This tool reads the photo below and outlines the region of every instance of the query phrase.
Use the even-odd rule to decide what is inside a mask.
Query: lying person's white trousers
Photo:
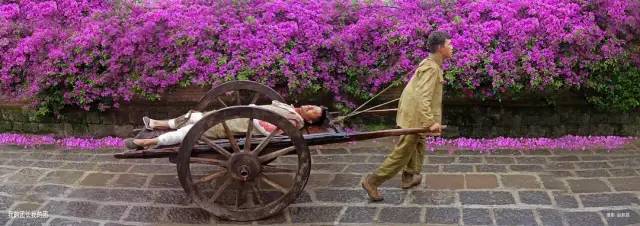
[[[177,128],[176,122],[175,118],[168,121],[169,127],[177,130],[165,133],[159,136],[158,137],[158,145],[164,146],[169,145],[173,145],[181,143],[190,129],[192,128],[195,123],[202,119],[204,114],[200,112],[192,112],[187,122],[181,127]]]

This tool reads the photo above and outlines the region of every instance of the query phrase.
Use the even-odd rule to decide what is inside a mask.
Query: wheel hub
[[[256,178],[260,174],[261,170],[261,166],[258,158],[250,153],[244,152],[237,153],[233,153],[229,161],[229,166],[228,168],[230,173],[233,178],[242,181],[250,181]]]

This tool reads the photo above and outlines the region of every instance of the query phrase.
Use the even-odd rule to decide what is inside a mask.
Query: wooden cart
[[[271,111],[248,104],[269,103],[273,100],[283,101],[282,97],[272,89],[252,81],[231,81],[212,88],[200,101],[195,110],[202,111],[216,109],[196,123],[179,146],[157,147],[153,149],[130,151],[115,154],[115,158],[159,158],[168,157],[170,161],[176,164],[179,180],[188,197],[200,207],[220,218],[237,221],[248,221],[262,219],[276,214],[296,200],[303,190],[309,178],[311,167],[310,146],[371,139],[407,134],[428,133],[423,129],[395,129],[379,131],[347,133],[338,126],[328,122],[322,126],[308,127],[298,130],[287,119]],[[234,136],[227,127],[227,121],[235,119],[251,120],[256,119],[268,122],[278,127],[283,132],[279,135],[261,136],[252,133],[250,128],[244,136]],[[222,125],[227,135],[227,139],[210,140],[203,136],[205,131],[217,125]],[[155,131],[142,130],[135,138],[151,138],[157,136],[167,131]],[[282,158],[278,165],[272,164],[277,158]],[[211,108],[216,103],[219,108]]]

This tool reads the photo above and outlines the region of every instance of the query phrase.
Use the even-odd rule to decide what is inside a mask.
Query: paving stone
[[[463,219],[464,225],[491,225],[493,224],[493,220],[491,218],[490,214],[489,209],[476,209],[464,208],[463,211]]]
[[[526,204],[545,205],[551,205],[551,201],[548,194],[546,192],[542,191],[520,191],[518,192],[520,199],[521,202]]]
[[[401,173],[399,173],[390,179],[386,181],[382,184],[381,183],[380,188],[397,188],[400,186],[401,182]]]
[[[115,201],[138,202],[149,202],[153,201],[153,193],[146,191],[142,190],[124,189],[113,189],[91,188],[84,188],[80,189],[76,189],[71,192],[68,197],[73,198],[78,198],[91,200],[98,201]]]
[[[348,166],[345,164],[312,164],[311,167],[311,169],[313,173],[318,172],[327,172],[338,173],[344,171],[342,170],[347,171],[344,169]],[[365,171],[366,170],[360,169],[358,170],[363,171]]]
[[[363,175],[359,174],[336,174],[335,176],[329,184],[330,186],[335,187],[350,187],[359,186],[361,181],[363,177]]]
[[[64,162],[60,161],[37,161],[32,164],[33,167],[42,168],[50,168],[48,169],[60,168],[63,164],[64,166]]]
[[[611,168],[611,166],[606,162],[579,162],[575,164],[582,169],[588,169],[605,168]]]
[[[12,197],[4,196],[0,195],[0,210],[4,210],[9,209],[9,208],[13,203],[14,201]]]
[[[381,204],[386,204],[399,205],[403,203],[409,193],[405,190],[393,189],[382,189],[381,192],[384,197],[384,201],[378,202]]]
[[[569,226],[596,226],[605,225],[602,218],[601,217],[598,213],[592,212],[565,212],[564,214],[566,221],[567,222]]]
[[[391,149],[389,148],[384,148],[380,147],[376,148],[367,147],[365,148],[350,148],[350,152],[353,154],[365,154],[369,155],[374,154],[387,154],[391,152]]]
[[[571,171],[546,171],[546,173],[547,173],[554,176],[559,177],[573,177],[576,175]]]
[[[125,172],[129,170],[132,166],[133,165],[127,164],[122,164],[106,163],[102,163],[97,165],[97,169],[95,170],[102,172]]]
[[[580,158],[584,161],[592,161],[605,160],[609,159],[605,156],[600,156],[594,155],[596,156],[581,156]]]
[[[169,204],[178,205],[188,205],[190,204],[188,199],[184,191],[182,190],[158,190],[160,191],[156,191],[154,196],[153,197],[154,202],[157,203]]]
[[[573,162],[553,162],[545,165],[547,169],[552,170],[566,170],[575,169],[576,167]]]
[[[411,203],[422,205],[426,204],[429,205],[446,205],[454,203],[456,197],[454,192],[448,191],[412,191],[410,194]]]
[[[7,181],[13,183],[28,184],[32,184],[38,181],[38,177],[39,178],[44,175],[49,171],[44,169],[25,168],[21,169],[8,179]]]
[[[104,205],[106,206],[101,206],[94,216],[93,217],[93,218],[106,220],[110,220],[117,221],[121,218],[125,211],[128,207],[123,205]]]
[[[502,191],[459,191],[460,202],[463,204],[469,204],[490,205],[502,205],[515,204],[515,200],[511,193]]]
[[[51,200],[43,207],[42,207],[41,211],[48,211],[49,214],[60,215],[66,214],[65,213],[66,209],[66,205],[69,203],[65,201],[61,201]]]
[[[577,193],[587,193],[606,192],[610,191],[610,188],[602,181],[598,179],[579,179],[575,180],[567,180],[567,182],[570,187],[572,192]]]
[[[639,175],[635,170],[631,169],[610,169],[608,170],[611,175],[615,177],[624,177],[633,176],[637,176]]]
[[[32,185],[14,184],[1,184],[0,187],[0,192],[1,192],[14,195],[23,195],[29,192],[29,190],[33,187]]]
[[[94,216],[99,206],[98,204],[90,202],[78,201],[71,201],[67,203],[66,202],[65,210],[63,214],[65,216],[72,216],[85,218],[89,218]]]
[[[323,206],[316,206],[312,207],[290,207],[290,213],[293,223],[307,223],[334,222],[337,218],[342,208],[343,207]]]
[[[463,189],[465,185],[464,184],[464,175],[440,174],[426,174],[425,179],[426,189]]]
[[[640,204],[640,200],[638,198],[635,194],[627,193],[620,193],[616,194],[584,194],[579,196],[582,201],[583,206],[588,207],[593,207],[614,206],[627,206],[635,204],[638,205]]]
[[[443,167],[442,171],[445,172],[473,172],[474,168],[473,165],[469,165],[453,164],[446,164],[448,165],[443,165]]]
[[[565,190],[568,188],[567,187],[561,180],[554,176],[542,175],[541,174],[540,178],[542,182],[545,189],[558,190]]]
[[[379,214],[378,221],[382,223],[404,223],[408,224],[415,223],[420,223],[420,219],[421,209],[413,207],[390,207],[386,208],[383,208]]]
[[[460,219],[460,210],[456,208],[426,208],[426,223],[429,224],[458,224]]]
[[[103,226],[136,226],[132,224],[127,224],[111,223],[107,223]]]
[[[62,185],[39,185],[34,188],[34,192],[38,194],[43,194],[48,197],[59,197],[63,196],[66,191],[70,189],[70,187]]]
[[[640,177],[632,177],[628,178],[609,178],[609,181],[617,191],[640,191]]]
[[[495,151],[488,153],[491,155],[522,155],[522,153],[520,151],[516,150],[495,150]]]
[[[148,176],[144,175],[134,174],[121,174],[113,183],[112,181],[112,185],[116,187],[140,187],[144,186],[147,180]]]
[[[48,160],[50,159],[55,155],[41,152],[33,152],[35,153],[31,153],[23,157],[25,157],[30,159],[43,160]]]
[[[156,174],[175,174],[176,172],[176,168],[175,166],[167,165],[162,165],[147,164],[143,165],[135,165],[128,171],[131,173],[137,173]],[[123,167],[119,170],[122,170],[122,168],[127,168],[124,166],[120,166]],[[120,171],[123,172],[125,171]]]
[[[112,174],[94,173],[92,173],[88,175],[80,182],[80,185],[89,186],[103,186],[107,184],[109,180],[110,180],[116,175]]]
[[[12,219],[10,218],[8,213],[0,213],[0,225],[5,225]]]
[[[600,170],[579,170],[575,171],[576,175],[579,177],[585,177],[589,178],[594,177],[608,177],[610,176],[607,170],[603,169],[598,169]]]
[[[462,157],[458,157],[458,163],[483,163],[483,159],[482,157],[478,157],[472,156],[474,157],[460,156]]]
[[[626,159],[622,160],[617,160],[608,162],[613,166],[616,167],[627,168],[632,167],[636,165],[638,165],[633,161],[635,160],[629,159]]]
[[[46,225],[59,226],[63,226],[60,224],[53,224],[56,223],[55,219],[49,224],[45,224],[47,223],[45,222],[49,220],[49,218],[15,218],[10,225],[13,226],[37,226]],[[74,224],[69,224],[72,225]]]
[[[507,188],[538,188],[541,186],[540,185],[537,180],[536,177],[529,175],[501,175],[501,178],[503,186]]]
[[[497,226],[498,225],[537,225],[534,215],[532,210],[514,209],[494,209]]]
[[[324,202],[329,202],[352,203],[357,203],[364,202],[368,200],[366,193],[361,190],[348,190],[326,189],[319,189],[315,191],[316,197],[319,201]]]
[[[344,148],[333,148],[331,149],[319,149],[319,152],[324,155],[345,155],[350,154],[350,151],[348,149]]]
[[[373,207],[347,207],[346,211],[345,212],[339,221],[341,223],[373,223],[373,220],[377,211],[377,208]]]
[[[507,171],[506,165],[476,165],[475,167],[477,172],[492,172],[496,173],[505,172]]]
[[[27,167],[31,166],[37,162],[33,160],[13,159],[15,160],[11,160],[3,164],[8,166],[23,167]]]
[[[601,212],[604,217],[605,221],[607,221],[610,226],[636,225],[640,222],[640,215],[632,210],[628,209],[624,210],[606,210]]]
[[[549,159],[552,161],[579,161],[581,160],[577,157],[579,156],[563,156],[559,157],[550,157]]]
[[[465,175],[466,187],[468,189],[486,189],[497,188],[498,186],[497,182],[497,178],[495,175],[481,174],[467,174]]]
[[[425,160],[429,163],[434,164],[449,164],[454,162],[455,161],[455,157],[450,157],[434,156],[430,156]]]
[[[510,157],[492,157],[486,156],[485,159],[486,162],[490,164],[514,164],[515,162],[514,158]]]
[[[424,165],[422,171],[424,173],[436,173],[440,171],[440,166],[438,165]]]
[[[517,157],[515,158],[517,163],[520,164],[546,164],[547,162],[546,158],[544,157],[537,157],[528,156],[524,157]]]
[[[371,173],[375,171],[378,167],[380,165],[376,164],[355,164],[353,165],[349,165],[345,170],[346,173]]]
[[[200,208],[170,208],[167,212],[167,217],[169,222],[184,224],[204,224],[210,222],[211,216],[207,211]]]
[[[177,175],[156,175],[151,178],[151,179],[149,187],[154,188],[180,188],[180,183],[178,178]]]
[[[50,158],[53,160],[57,160],[74,161],[85,161],[89,160],[95,156],[91,154],[84,154],[73,151],[70,152],[64,152],[60,154],[54,155]],[[113,156],[110,157],[113,158]]]
[[[510,165],[509,167],[512,171],[519,172],[540,172],[544,170],[545,169],[541,166],[543,165]]]
[[[560,192],[554,192],[554,198],[557,204],[557,206],[564,208],[578,208],[578,205],[577,201],[574,197],[569,195],[563,194]]]
[[[141,222],[158,222],[158,221],[162,216],[164,209],[159,207],[137,206],[133,206],[130,211],[128,215],[125,219],[126,221]]]
[[[90,171],[96,168],[97,165],[95,163],[85,162],[66,162],[65,164],[60,167],[60,169],[83,170],[81,171]]]
[[[312,156],[312,163],[343,163],[341,162],[350,163],[358,163],[365,162],[368,157],[369,156],[355,155],[326,155],[328,156],[322,155],[324,156]]]
[[[36,210],[39,209],[42,205],[38,203],[35,203],[23,202],[21,203],[17,203],[13,205],[12,211],[27,211],[31,212]]]
[[[386,156],[369,156],[368,160],[367,158],[367,163],[372,163],[379,164],[383,162],[386,158]]]
[[[537,209],[538,214],[540,218],[542,225],[549,225],[554,226],[559,225],[563,225],[563,222],[561,213],[559,210],[551,209]]]
[[[79,171],[74,171],[61,170],[57,171],[53,171],[49,173],[43,178],[39,181],[42,182],[46,183],[63,184],[73,184],[81,178],[84,173],[85,172]]]

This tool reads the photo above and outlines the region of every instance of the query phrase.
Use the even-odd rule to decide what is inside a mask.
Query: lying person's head
[[[298,112],[304,120],[306,124],[313,125],[322,125],[327,118],[328,111],[329,110],[325,107],[314,105],[303,105],[299,108]]]

